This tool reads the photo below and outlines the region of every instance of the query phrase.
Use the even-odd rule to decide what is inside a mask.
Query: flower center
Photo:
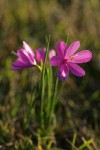
[[[68,60],[66,57],[62,59],[62,63],[64,64],[70,61],[74,60],[74,56],[70,56]]]
[[[67,61],[67,59],[65,58],[61,61],[65,64]]]
[[[73,60],[75,58],[72,56],[70,56],[70,60]]]

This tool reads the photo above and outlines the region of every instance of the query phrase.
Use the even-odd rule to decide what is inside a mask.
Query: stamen
[[[70,60],[73,60],[75,58],[72,56],[70,56]]]

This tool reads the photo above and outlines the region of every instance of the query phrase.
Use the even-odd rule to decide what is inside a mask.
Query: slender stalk
[[[44,101],[45,87],[45,70],[47,57],[49,49],[50,37],[49,35],[47,39],[46,37],[46,42],[47,44],[45,57],[43,65],[42,73],[41,78],[41,91],[42,89],[41,94],[41,100],[40,113],[40,117],[41,123],[40,121],[41,127],[42,128],[44,128],[44,108],[43,110],[44,105]]]
[[[57,94],[57,90],[58,84],[58,78],[57,76],[56,81],[54,91],[53,99],[52,100],[51,105],[50,114],[49,121],[47,122],[51,122],[53,114],[55,108],[56,100],[57,96],[56,98]]]
[[[50,65],[49,65],[47,70],[47,74],[48,80],[47,78],[48,82],[48,93],[47,106],[47,110],[46,108],[47,113],[46,120],[47,118],[46,122],[48,125],[48,121],[50,110],[51,104],[50,106],[51,102],[51,97],[52,83],[52,69]]]
[[[75,132],[73,137],[72,144],[72,150],[74,150],[75,142],[76,142],[76,138],[77,136]]]
[[[42,71],[42,67],[37,64],[38,65],[36,65],[39,70]]]

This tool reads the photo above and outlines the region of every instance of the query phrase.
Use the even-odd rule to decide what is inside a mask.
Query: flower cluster
[[[90,61],[92,58],[92,53],[88,50],[83,50],[77,53],[76,52],[80,46],[80,42],[78,41],[73,42],[70,46],[67,46],[63,41],[59,41],[61,42],[58,42],[56,47],[56,51],[53,49],[52,48],[49,52],[50,65],[53,66],[58,66],[58,71],[57,75],[60,80],[65,80],[67,79],[69,75],[69,71],[73,74],[77,76],[81,77],[85,75],[85,71],[78,65],[77,64],[85,63]],[[43,50],[39,48],[34,52],[33,51],[29,45],[25,42],[23,42],[23,47],[17,51],[17,54],[16,54],[18,57],[16,61],[12,63],[12,70],[18,70],[35,66],[38,64],[36,63],[44,62],[45,55],[46,51],[46,48],[43,49]]]
[[[35,54],[34,52],[30,46],[24,41],[23,42],[23,47],[17,51],[17,53],[12,52],[18,56],[16,57],[18,57],[16,61],[12,63],[12,67],[11,70],[20,70],[25,68],[32,67],[36,66],[38,62],[39,63],[42,62],[43,64],[44,60],[46,51],[46,48],[43,49],[43,50],[39,48],[35,50]],[[54,55],[55,57],[56,53],[54,49],[51,49],[49,52],[49,59],[51,59]]]

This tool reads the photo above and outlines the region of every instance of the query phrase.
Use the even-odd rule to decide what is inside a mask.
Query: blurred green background
[[[12,61],[16,59],[11,53],[13,49],[15,51],[22,46],[22,41],[25,41],[34,49],[38,47],[45,47],[45,36],[49,34],[51,35],[51,39],[50,48],[55,48],[56,43],[60,40],[65,40],[68,33],[69,35],[69,39],[68,44],[76,40],[80,40],[81,44],[80,50],[85,49],[89,49],[93,53],[93,57],[92,61],[85,65],[83,65],[86,71],[86,76],[83,78],[78,78],[71,75],[69,79],[66,81],[64,89],[61,98],[60,104],[57,108],[56,114],[60,116],[57,121],[59,122],[56,133],[57,135],[56,142],[58,147],[65,148],[70,144],[65,140],[67,139],[72,140],[73,133],[77,133],[77,145],[81,142],[80,138],[85,136],[85,139],[93,138],[95,143],[98,147],[100,144],[100,0],[83,0],[85,1],[78,0],[0,0],[0,143],[1,147],[7,143],[11,142],[19,148],[18,146],[25,142],[18,134],[24,135],[24,137],[29,136],[23,130],[23,123],[21,122],[23,119],[29,103],[30,102],[31,92],[33,88],[30,83],[36,84],[38,79],[37,74],[38,74],[37,70],[32,71],[31,69],[18,72],[14,72],[10,70]],[[63,125],[62,130],[60,127]],[[32,122],[34,122],[34,116]]]

